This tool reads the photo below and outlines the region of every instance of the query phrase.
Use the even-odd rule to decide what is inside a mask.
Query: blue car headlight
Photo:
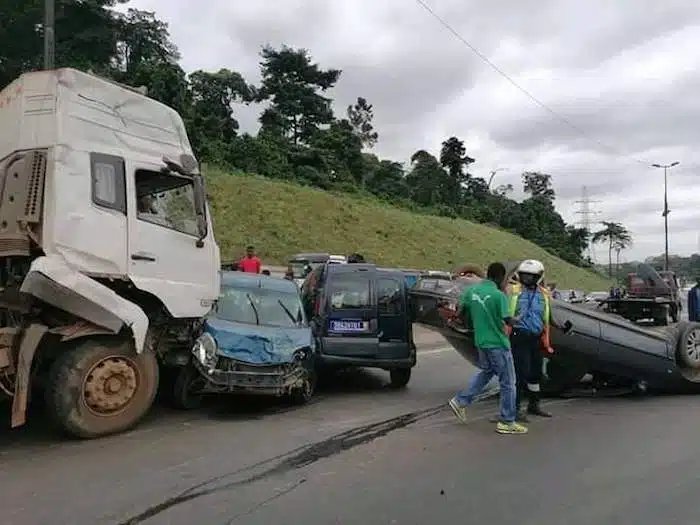
[[[309,349],[305,348],[301,348],[303,349],[299,349],[294,352],[294,360],[298,362],[303,361],[308,357],[309,353]]]
[[[203,333],[195,342],[191,352],[197,360],[204,366],[208,368],[214,368],[217,361],[217,345],[215,340],[209,333]]]

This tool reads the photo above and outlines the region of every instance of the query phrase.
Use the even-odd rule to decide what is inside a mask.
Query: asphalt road
[[[697,495],[700,485],[697,435],[700,430],[698,400],[692,397],[607,398],[548,401],[555,418],[532,423],[527,436],[500,436],[488,419],[496,410],[492,399],[474,405],[470,424],[459,425],[444,404],[473,370],[457,353],[420,331],[419,362],[407,390],[395,391],[387,387],[387,373],[359,371],[335,376],[310,405],[296,409],[280,403],[228,398],[215,400],[199,411],[183,413],[159,407],[135,431],[95,441],[67,441],[56,437],[37,415],[29,426],[18,431],[0,430],[0,521],[3,525],[164,524],[182,525],[267,524],[428,524],[479,523],[556,525],[698,523]]]

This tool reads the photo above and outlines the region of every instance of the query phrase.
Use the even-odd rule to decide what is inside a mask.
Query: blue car
[[[288,396],[297,403],[305,403],[312,397],[315,387],[315,346],[312,333],[303,310],[297,285],[292,281],[267,276],[237,272],[221,272],[221,292],[217,304],[203,324],[202,331],[193,348],[190,363],[180,371],[175,387],[176,404],[183,408],[195,408],[204,393],[223,393]]]

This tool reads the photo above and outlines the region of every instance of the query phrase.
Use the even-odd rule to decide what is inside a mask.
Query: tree
[[[130,8],[126,14],[117,16],[118,30],[118,40],[116,58],[117,66],[128,78],[142,63],[176,64],[180,57],[179,53],[175,45],[171,42],[167,23],[157,19],[154,12],[138,10]]]
[[[85,70],[91,69],[96,72],[104,73],[110,69],[112,60],[115,56],[120,24],[119,19],[110,8],[127,0],[56,0],[55,17],[55,63],[57,67],[74,67]],[[0,90],[22,73],[42,68],[43,63],[43,24],[44,4],[42,0],[5,1],[0,2],[0,65]]]
[[[522,174],[523,188],[524,192],[529,194],[532,197],[542,197],[550,201],[554,201],[555,195],[551,182],[551,176],[547,174],[536,172],[526,172]]]
[[[617,245],[623,246],[623,249],[631,244],[632,238],[628,230],[621,223],[604,221],[600,224],[604,225],[602,229],[594,233],[591,239],[593,243],[601,243],[606,242],[608,245],[609,258],[608,273],[612,279],[612,253]]]
[[[208,160],[226,160],[226,156],[237,134],[239,127],[238,121],[233,117],[233,108],[236,103],[243,103],[250,102],[254,97],[254,89],[246,83],[242,76],[237,72],[226,69],[222,69],[214,73],[202,71],[196,71],[190,75],[189,79],[192,102],[191,109],[186,121],[195,152]]]
[[[376,143],[378,139],[378,133],[373,129],[372,121],[374,116],[373,111],[373,106],[367,103],[366,99],[362,97],[358,97],[355,105],[348,105],[347,112],[348,119],[355,133],[360,139],[364,146],[371,149]]]
[[[333,69],[321,70],[317,64],[313,63],[307,51],[302,49],[294,49],[284,46],[278,50],[268,47],[263,48],[261,55],[263,59],[261,64],[262,84],[256,98],[258,102],[270,100],[271,104],[261,115],[260,121],[264,129],[288,137],[294,144],[307,143],[318,130],[320,125],[329,125],[333,120],[333,113],[330,99],[320,95],[318,91],[325,91],[334,86],[342,71]]]
[[[424,150],[418,150],[411,158],[412,169],[406,177],[406,183],[409,189],[411,199],[421,206],[434,206],[446,203],[445,195],[447,192],[448,175],[434,156]]]
[[[440,163],[447,171],[449,178],[446,182],[446,191],[447,203],[453,206],[457,205],[462,201],[463,188],[463,184],[469,180],[469,175],[466,171],[466,167],[475,161],[466,154],[466,149],[463,141],[455,137],[451,137],[442,143],[440,155]]]
[[[632,243],[631,237],[626,239],[624,238],[619,238],[615,240],[613,244],[613,248],[616,254],[616,276],[619,281],[620,275],[620,256],[621,252],[629,247]]]

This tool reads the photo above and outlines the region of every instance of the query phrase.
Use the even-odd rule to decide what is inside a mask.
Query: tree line
[[[464,141],[457,137],[446,138],[437,157],[424,149],[414,152],[408,166],[390,159],[382,159],[372,151],[380,136],[373,123],[374,106],[361,95],[340,115],[336,115],[329,91],[342,79],[340,69],[322,69],[305,49],[264,47],[260,53],[261,84],[251,85],[240,73],[229,69],[186,73],[179,64],[180,56],[169,35],[168,28],[153,12],[131,9],[122,14],[112,8],[129,0],[56,0],[56,66],[75,66],[135,87],[146,86],[149,96],[174,108],[183,116],[194,151],[202,161],[273,178],[290,180],[324,189],[370,193],[394,205],[414,210],[490,224],[524,237],[577,266],[592,264],[583,257],[590,238],[589,231],[567,224],[555,209],[555,195],[550,174],[535,172],[522,173],[522,183],[526,198],[520,203],[510,197],[514,189],[510,184],[492,188],[490,182],[469,172],[476,159],[468,154]],[[0,30],[0,88],[22,73],[41,68],[43,44],[43,0],[24,0],[20,2],[2,2],[0,19],[6,22]],[[236,114],[241,105],[260,104],[260,128],[256,135],[240,132]]]

